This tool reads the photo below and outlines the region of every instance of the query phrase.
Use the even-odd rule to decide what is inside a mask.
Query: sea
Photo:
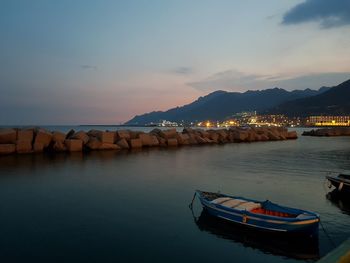
[[[0,262],[203,262],[315,262],[350,237],[350,201],[336,196],[325,180],[325,176],[350,171],[350,137],[310,137],[300,136],[297,140],[245,143],[235,143],[222,145],[188,146],[168,149],[160,148],[121,152],[106,151],[86,153],[56,154],[36,154],[0,157]],[[283,205],[313,211],[320,215],[321,223],[318,236],[311,239],[280,236],[249,230],[214,218],[203,211],[198,199],[194,199],[192,211],[189,206],[196,189],[219,192],[261,200],[268,200]],[[126,129],[124,127],[53,126],[45,128],[61,131],[98,129],[103,130]],[[148,131],[153,128],[133,127],[129,129]],[[299,135],[306,129],[296,128]]]

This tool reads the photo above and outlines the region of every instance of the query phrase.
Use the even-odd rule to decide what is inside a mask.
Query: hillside
[[[269,113],[284,114],[290,116],[297,116],[322,115],[350,115],[350,79],[320,94],[309,97],[292,100],[282,103],[266,112]]]
[[[319,90],[310,90],[312,89],[288,91],[278,88],[275,88],[258,91],[248,91],[243,93],[220,91],[216,91],[198,99],[191,103],[183,106],[170,109],[166,111],[157,111],[135,116],[134,118],[125,123],[129,125],[134,124],[142,125],[153,122],[156,123],[162,120],[177,121],[175,122],[183,121],[187,122],[196,121],[201,121],[210,119],[215,120],[222,120],[238,112],[247,111],[263,111],[287,101],[313,96],[324,92],[328,88],[322,88]]]

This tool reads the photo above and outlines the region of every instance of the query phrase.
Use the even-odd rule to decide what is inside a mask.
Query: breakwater
[[[310,131],[305,131],[301,134],[304,136],[317,136],[321,137],[325,136],[329,137],[330,136],[350,136],[350,128],[342,127],[338,127],[336,128],[330,128],[314,129]]]
[[[187,145],[197,145],[218,144],[248,142],[268,141],[272,141],[292,139],[297,139],[297,133],[294,131],[289,131],[285,128],[277,127],[267,128],[237,128],[210,130],[200,129],[184,128],[182,132],[177,132],[175,128],[163,130],[157,128],[147,133],[139,131],[123,130],[111,131],[91,130],[87,132],[70,130],[67,134],[59,131],[50,131],[40,128],[17,129],[13,128],[0,129],[0,155],[17,154],[25,154],[47,152],[71,152],[105,150],[120,150],[150,147],[175,147]]]

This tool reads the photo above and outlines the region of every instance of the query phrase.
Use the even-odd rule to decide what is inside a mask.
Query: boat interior
[[[219,204],[223,206],[237,210],[244,211],[248,211],[252,213],[279,217],[288,218],[295,218],[299,216],[299,215],[292,214],[280,211],[268,209],[265,208],[262,203],[249,201],[237,198],[233,198],[214,193],[205,193],[204,196],[213,203],[215,204]]]

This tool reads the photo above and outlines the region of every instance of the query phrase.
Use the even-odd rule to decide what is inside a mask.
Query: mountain
[[[288,91],[278,88],[273,88],[259,91],[247,91],[243,93],[233,92],[228,92],[219,90],[202,97],[191,103],[183,106],[170,109],[166,111],[157,111],[135,116],[135,117],[124,124],[130,125],[134,124],[142,125],[147,124],[152,122],[157,123],[163,120],[174,121],[178,122],[182,121],[189,122],[193,121],[216,120],[222,120],[239,112],[246,111],[262,111],[278,105],[289,100],[291,100],[313,96],[324,92],[327,88],[322,88],[319,90],[313,90],[309,89],[301,90]]]
[[[350,115],[350,79],[346,81],[323,92],[323,93],[309,97],[292,100],[283,103],[267,111],[267,113],[284,114],[290,116],[296,116],[323,115]]]

